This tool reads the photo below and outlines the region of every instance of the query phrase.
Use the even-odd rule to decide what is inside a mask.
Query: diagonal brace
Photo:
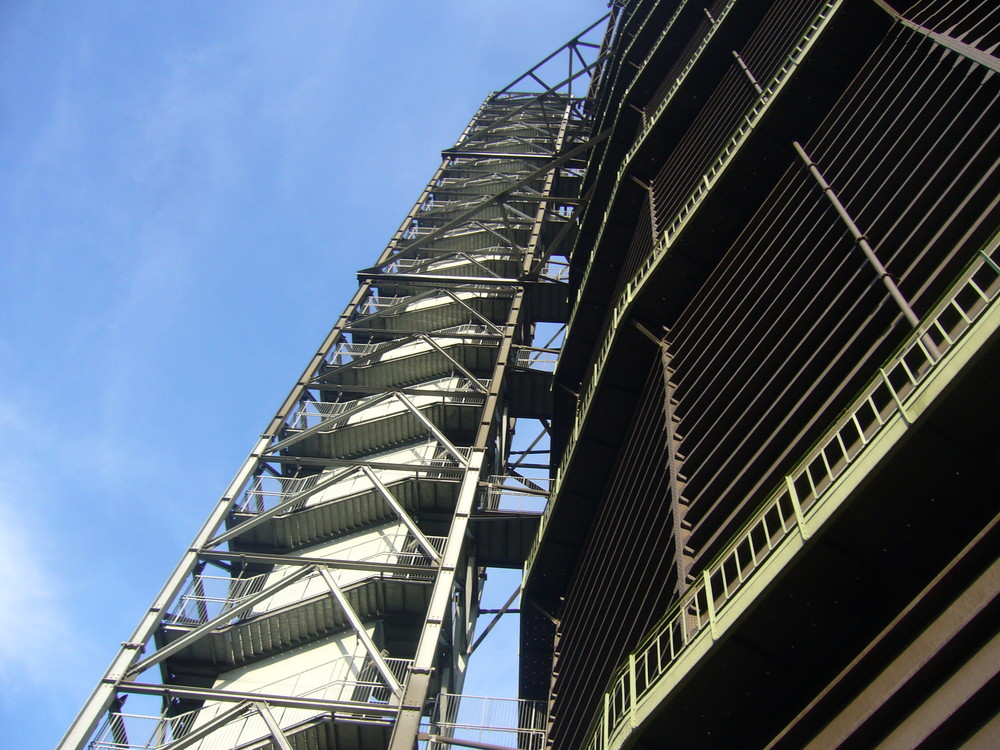
[[[487,636],[500,620],[504,614],[506,614],[515,600],[521,594],[521,587],[520,583],[499,611],[495,615],[483,632],[467,650],[467,654],[471,655]]]
[[[244,700],[224,711],[211,720],[187,733],[182,737],[170,743],[170,750],[180,750],[193,744],[211,734],[217,729],[245,712],[250,705],[249,701]]]
[[[267,726],[272,737],[280,750],[293,750],[293,748],[271,712],[266,702],[260,701],[255,701],[254,706],[258,711]]]
[[[440,554],[432,545],[403,507],[369,466],[362,464],[361,469],[389,505],[393,511],[414,537],[421,548],[434,562],[440,563],[441,558]]]
[[[463,455],[458,450],[437,426],[430,421],[405,395],[398,391],[393,391],[392,394],[423,424],[431,433],[434,437],[460,465],[467,468],[469,464],[467,458]]]
[[[227,610],[173,642],[164,646],[148,657],[134,664],[126,671],[125,676],[131,677],[164,660],[210,632],[218,626],[227,623],[234,617],[250,609],[258,603],[268,598],[278,591],[307,576],[315,571],[315,567],[309,566],[294,572],[280,581],[247,598],[239,604]]]
[[[466,252],[455,252],[454,256],[465,260],[482,270],[486,274],[485,278],[502,279],[499,273],[492,270],[482,262]],[[503,237],[490,228],[478,222],[473,222],[473,224],[478,226],[489,233]],[[523,249],[513,244],[515,243],[507,242],[512,247],[523,252]]]
[[[472,315],[484,323],[488,327],[495,331],[499,335],[503,335],[503,329],[496,325],[486,316],[482,313],[478,311],[452,291],[448,289],[443,289],[444,294],[449,297],[457,304],[465,309]]]
[[[500,233],[499,231],[483,221],[478,219],[470,221],[471,225],[479,228],[496,238],[502,244],[523,253],[526,249],[516,242],[514,238]],[[509,230],[513,231],[509,224],[509,218],[504,226]],[[477,262],[477,265],[485,268],[482,264]],[[463,253],[463,257],[468,257]]]
[[[448,360],[464,375],[471,380],[477,389],[483,393],[488,393],[489,388],[480,380],[476,376],[429,336],[425,335],[418,336],[436,351]]]
[[[402,695],[402,688],[365,628],[362,622],[329,571],[320,567],[319,571],[337,602],[380,673],[393,694],[398,697]]]

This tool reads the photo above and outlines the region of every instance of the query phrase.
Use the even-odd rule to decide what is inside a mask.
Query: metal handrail
[[[325,362],[333,367],[341,367],[362,358],[370,358],[374,355],[394,348],[403,344],[418,341],[414,336],[407,336],[400,339],[396,339],[374,343],[341,342],[331,349],[325,357]],[[454,334],[456,338],[467,335],[484,336],[495,335],[487,326],[467,323],[455,326],[451,326],[433,331],[434,336],[442,336],[447,338],[449,334]]]
[[[521,750],[542,750],[545,742],[546,705],[544,701],[439,693],[429,731],[430,736],[438,735],[450,738],[485,743],[500,747],[515,747]]]
[[[207,622],[236,607],[242,602],[263,590],[272,573],[264,573],[245,577],[217,576],[200,574],[194,575],[177,600],[177,607],[163,619],[169,624],[187,626]],[[370,540],[336,549],[337,558],[350,561],[432,567],[433,562],[419,547],[413,537],[406,533],[383,535],[378,541],[388,547],[372,553],[357,554],[373,546]],[[431,546],[440,553],[444,548],[446,537],[427,536]],[[298,585],[307,586],[309,581],[322,577],[318,571],[305,577]],[[357,571],[352,571],[357,581],[380,576],[375,573],[358,576]],[[261,610],[256,608],[243,614],[241,618],[246,619],[260,614]]]
[[[541,275],[548,279],[560,282],[566,282],[569,278],[569,264],[564,262],[549,260],[543,268]]]
[[[321,697],[333,701],[345,701],[358,704],[358,714],[363,715],[364,706],[374,703],[385,704],[390,694],[381,676],[368,660],[349,655],[344,655],[302,671],[290,677],[251,688],[254,693],[287,695],[299,698]],[[215,700],[200,708],[173,716],[115,712],[109,713],[88,745],[89,750],[160,750],[183,738],[192,731],[204,726],[236,704]],[[199,750],[231,750],[256,743],[268,735],[268,729],[255,710],[248,707],[247,711],[234,717],[191,746]],[[272,711],[280,726],[286,730],[323,714],[313,709],[272,707]],[[386,657],[385,661],[398,682],[404,683],[413,660]],[[302,691],[300,685],[306,686],[316,681],[316,676],[326,681]],[[340,675],[331,681],[326,677],[332,673]]]
[[[242,490],[242,496],[235,506],[235,510],[242,513],[263,513],[298,496],[298,501],[290,504],[284,511],[291,512],[304,508],[312,495],[312,490],[318,486],[325,488],[327,484],[336,484],[339,480],[326,473],[322,473],[300,478],[280,477],[264,474],[253,477]],[[395,472],[403,471],[422,474],[429,469],[457,467],[455,459],[443,448],[438,448],[433,456],[421,460],[409,459],[411,463],[405,469],[393,468]],[[342,502],[350,500],[358,492],[371,490],[367,488],[358,490],[346,496],[331,498],[328,502]],[[378,454],[370,454],[365,458],[369,465],[378,468]],[[459,446],[455,449],[467,460],[471,454],[471,448]],[[389,449],[391,453],[397,449]]]
[[[331,430],[343,425],[345,417],[356,416],[360,418],[349,424],[356,424],[386,417],[387,413],[365,417],[365,411],[370,406],[374,407],[385,402],[393,402],[385,393],[347,401],[337,402],[303,401],[298,409],[290,414],[287,426],[289,431],[310,429],[322,425],[327,429]],[[432,391],[437,387],[450,393],[446,396],[441,396],[436,393],[427,394],[434,397],[434,401],[417,404],[423,408],[441,404],[450,405],[455,404],[482,403],[481,387],[468,378],[447,377],[421,383],[421,387],[410,392],[414,396],[421,397],[420,390]],[[400,404],[398,409],[391,409],[394,413],[405,408]],[[488,387],[488,382],[478,381]]]
[[[296,508],[305,503],[308,492],[320,482],[329,480],[330,476],[324,472],[303,477],[285,477],[263,474],[253,477],[242,492],[242,496],[235,506],[237,511],[260,513],[297,495],[302,495],[301,504],[296,504]]]
[[[547,371],[551,372],[554,368],[558,359],[558,350],[543,350],[525,347],[520,347],[516,349],[515,366],[522,368]]]
[[[488,487],[481,500],[480,510],[484,512],[501,513],[520,513],[541,515],[544,511],[548,501],[548,495],[521,491],[506,487]]]
[[[432,248],[421,248],[416,258],[400,258],[387,263],[385,267],[387,273],[434,273],[441,265],[461,259],[460,253],[481,262],[497,261],[511,263],[520,263],[524,253],[518,249],[499,246],[492,246],[471,250]],[[467,263],[468,259],[462,259]]]

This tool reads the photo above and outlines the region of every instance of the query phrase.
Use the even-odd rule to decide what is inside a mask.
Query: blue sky
[[[486,93],[502,86],[606,11],[605,0],[497,0],[269,2],[222,0],[195,2],[84,0],[72,4],[7,0],[0,4],[0,425],[7,442],[0,463],[0,747],[52,748],[152,598],[357,284],[353,272],[374,260]]]

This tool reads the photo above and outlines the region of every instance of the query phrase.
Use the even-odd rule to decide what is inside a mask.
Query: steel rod
[[[844,222],[855,241],[866,257],[891,297],[906,319],[914,328],[919,327],[920,321],[907,300],[901,292],[892,277],[878,258],[866,236],[859,228],[833,189],[825,179],[815,163],[798,142],[793,142],[793,146],[828,199]],[[940,358],[940,350],[925,332],[922,339],[935,359]]]

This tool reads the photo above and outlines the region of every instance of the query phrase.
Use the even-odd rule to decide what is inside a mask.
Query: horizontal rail
[[[200,750],[228,750],[268,736],[269,728],[247,701],[262,702],[271,708],[279,724],[286,731],[310,719],[317,719],[335,712],[382,715],[392,716],[396,711],[388,705],[389,690],[369,660],[348,655],[335,658],[290,677],[260,686],[251,692],[185,688],[180,686],[125,683],[121,685],[123,692],[206,700],[204,707],[176,715],[148,715],[111,711],[88,746],[92,750],[153,750],[182,745],[196,747]],[[385,658],[386,663],[397,680],[404,681],[412,663],[409,659]]]

